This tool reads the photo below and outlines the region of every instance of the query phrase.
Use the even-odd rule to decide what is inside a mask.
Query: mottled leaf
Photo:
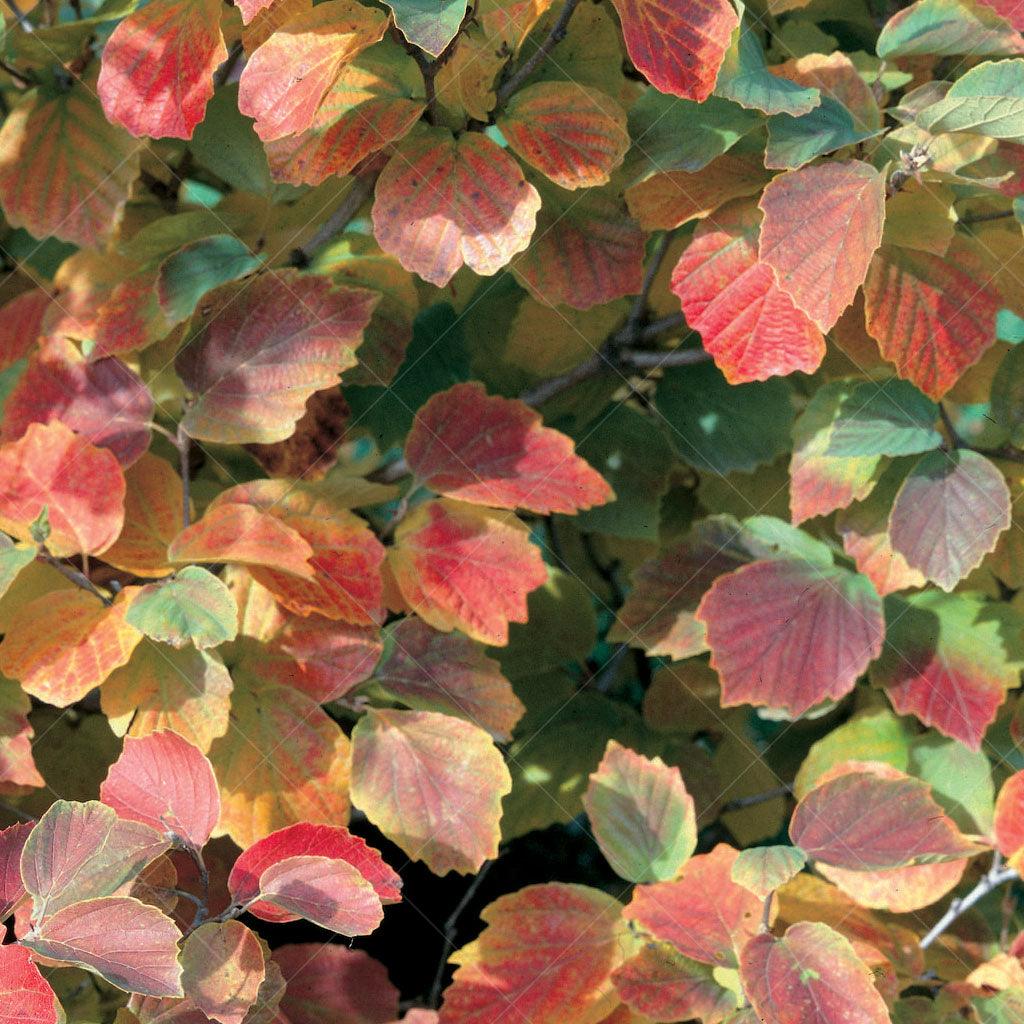
[[[263,950],[255,934],[238,921],[230,920],[223,922],[206,922],[188,935],[181,946],[182,986],[190,1001],[208,1017],[223,1024],[241,1024],[256,1002],[266,975]]]
[[[169,579],[142,587],[127,612],[125,620],[150,638],[180,648],[190,643],[198,649],[205,649],[235,639],[238,611],[233,597],[223,582],[206,569],[198,566],[186,566]]]
[[[252,254],[246,245],[233,235],[220,233],[184,246],[161,263],[156,281],[156,288],[162,310],[171,323],[183,322],[192,314],[204,296],[218,286],[243,278],[256,271],[263,261]]]
[[[731,870],[732,880],[750,891],[760,899],[764,899],[787,882],[803,869],[806,859],[802,851],[791,846],[769,846],[748,849],[741,851]]]
[[[1012,867],[1019,869],[1021,854],[1024,849],[1024,772],[1017,772],[1005,781],[1000,789],[996,803],[993,825],[993,831],[997,847]]]

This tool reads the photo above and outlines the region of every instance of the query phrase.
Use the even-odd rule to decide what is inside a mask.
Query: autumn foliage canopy
[[[1002,0],[135,0],[5,0],[0,66],[0,934],[0,1024],[1022,1024],[1024,1013],[1024,701],[1024,374],[1024,2]]]

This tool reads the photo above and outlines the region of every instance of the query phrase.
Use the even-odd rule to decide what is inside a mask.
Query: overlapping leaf
[[[190,999],[207,1017],[222,1024],[241,1024],[257,1000],[266,972],[262,948],[256,935],[240,922],[231,920],[223,922],[206,922],[186,938],[181,947],[182,987]]]
[[[994,835],[998,849],[1007,859],[1010,865],[1015,868],[1019,865],[1024,847],[1024,772],[1017,772],[1003,783],[996,802],[993,829]]]

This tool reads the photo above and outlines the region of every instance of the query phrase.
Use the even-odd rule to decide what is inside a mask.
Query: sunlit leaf
[[[1024,772],[1017,772],[1004,782],[999,792],[995,807],[993,830],[998,849],[1008,860],[1011,867],[1018,868],[1024,848]]]
[[[172,833],[199,849],[206,845],[218,821],[220,802],[213,770],[201,751],[174,732],[160,730],[141,738],[126,737],[121,755],[111,768],[100,788],[100,799],[124,820],[140,822],[161,833]]]
[[[742,850],[731,868],[731,879],[763,900],[791,879],[805,866],[806,859],[802,851],[791,846],[768,846]]]
[[[353,761],[352,800],[370,820],[412,859],[424,861],[435,874],[443,875],[452,870],[472,874],[497,853],[502,798],[511,790],[511,780],[505,764],[489,735],[481,728],[451,716],[430,712],[373,710],[360,719],[353,733]]]
[[[151,638],[179,648],[190,643],[198,649],[213,647],[232,639],[236,636],[238,611],[233,597],[223,582],[207,570],[198,566],[187,566],[165,581],[144,586],[140,589],[126,615],[126,621]]]
[[[386,0],[394,15],[395,24],[409,42],[435,57],[439,56],[457,34],[466,11],[466,0],[390,0]]]
[[[964,2],[957,0],[919,0],[891,16],[882,29],[876,45],[877,56],[887,59],[920,55],[950,55],[969,54],[973,56],[1006,55],[1024,52],[1024,44],[1018,32],[986,3]]]
[[[182,986],[191,1001],[208,1017],[223,1024],[241,1024],[257,999],[265,974],[263,953],[257,936],[239,921],[230,920],[223,922],[206,922],[184,939],[181,950]]]

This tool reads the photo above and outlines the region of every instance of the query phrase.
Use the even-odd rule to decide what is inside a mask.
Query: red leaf
[[[725,54],[731,43],[732,35],[740,20],[729,0],[612,0],[621,20],[623,34],[630,60],[659,91],[699,102],[705,101],[711,93]]]
[[[287,990],[281,1002],[281,1010],[289,1024],[321,1024],[328,1020],[337,1024],[387,1024],[398,1019],[399,994],[390,981],[383,965],[362,951],[335,944],[326,945],[306,943],[280,946],[272,953],[287,982]]]
[[[786,172],[774,178],[765,189],[759,205],[764,212],[759,248],[761,260],[772,267],[779,285],[823,332],[832,329],[863,283],[872,257],[881,241],[885,212],[885,177],[870,165],[859,161],[824,163]]]
[[[1010,866],[1019,870],[1022,850],[1024,852],[1024,771],[1018,771],[1004,782],[1000,790],[996,801],[993,825],[993,831],[997,847],[1008,861]]]
[[[871,263],[864,286],[867,331],[878,343],[882,356],[893,363],[899,376],[911,381],[928,396],[938,400],[946,394],[968,367],[974,364],[995,341],[995,316],[1004,303],[990,280],[991,276],[963,236],[955,236],[945,257],[918,250],[888,245],[882,247]]]
[[[0,371],[6,370],[17,361],[28,356],[43,333],[43,319],[51,305],[51,298],[48,292],[41,289],[33,289],[17,296],[0,307]]]
[[[1024,32],[1024,10],[1018,0],[980,0],[981,3],[995,11],[1003,17],[1018,30]]]
[[[986,554],[994,550],[999,537],[1011,524],[1011,496],[1003,475],[987,458],[975,452],[958,449],[952,452],[938,451],[923,456],[904,481],[895,499],[889,521],[889,532],[893,548],[906,559],[908,565],[948,592],[981,562]]]
[[[235,862],[228,879],[228,887],[236,903],[247,904],[258,896],[260,876],[271,866],[292,857],[312,857],[344,860],[355,867],[371,883],[382,903],[394,903],[401,899],[401,879],[384,861],[379,852],[341,826],[319,825],[300,823],[279,830],[258,841],[242,853]],[[298,917],[259,900],[249,907],[249,912],[262,919],[277,922],[292,921]]]
[[[206,105],[214,93],[213,73],[228,55],[220,27],[221,5],[218,0],[153,0],[144,7],[133,11],[117,25],[103,49],[102,64],[97,87],[107,119],[127,129],[133,136],[190,139],[197,124],[204,119]]]
[[[599,1021],[619,1003],[610,976],[622,960],[629,944],[619,902],[604,893],[581,885],[555,883],[530,886],[497,899],[480,914],[487,926],[479,938],[451,957],[458,966],[451,986],[446,990],[439,1018],[440,1024],[494,1024],[503,1017],[532,1024],[564,1024],[568,1022]]]
[[[242,114],[255,119],[255,131],[266,142],[304,131],[313,125],[318,109],[344,67],[363,50],[381,39],[387,26],[387,18],[381,12],[349,0],[330,0],[290,19],[252,54],[240,77],[239,108]]]
[[[422,503],[397,527],[394,546],[388,553],[388,563],[403,597],[419,616],[439,630],[450,631],[458,627],[474,639],[503,647],[508,641],[508,622],[527,622],[526,594],[545,583],[548,576],[539,550],[530,543],[526,526],[510,513],[479,508],[447,499]]]
[[[388,655],[374,673],[375,681],[409,707],[419,710],[441,710],[468,720],[488,730],[495,739],[507,742],[524,712],[523,705],[502,673],[499,663],[486,655],[484,647],[457,632],[441,633],[415,617],[406,617],[390,628],[391,644]]]
[[[343,860],[314,856],[298,856],[279,861],[267,869],[260,877],[260,891],[264,901],[289,913],[296,914],[320,926],[347,936],[366,935],[375,930],[383,919],[383,908],[373,886],[355,867]]]
[[[983,848],[967,840],[932,797],[927,783],[907,776],[883,775],[861,770],[839,775],[814,788],[797,804],[789,828],[791,838],[811,859],[841,868],[866,871],[961,859],[982,852]]]
[[[33,898],[33,919],[38,919],[83,900],[112,895],[137,876],[144,867],[169,848],[169,842],[152,828],[133,821],[121,821],[112,809],[96,801],[81,804],[57,799],[36,825],[24,846],[21,857],[21,873],[27,891]]]
[[[337,384],[342,371],[356,363],[355,352],[379,296],[365,289],[335,288],[328,278],[277,271],[243,283],[223,287],[204,299],[204,318],[195,336],[180,352],[174,364],[184,384],[197,396],[184,417],[183,425],[191,436],[207,441],[271,443],[289,438],[313,393]]]
[[[559,513],[568,514],[608,502],[615,495],[604,479],[583,459],[575,454],[573,441],[561,432],[544,427],[540,415],[520,401],[487,395],[483,385],[469,381],[434,395],[416,414],[404,448],[406,459],[418,482],[436,492],[470,503],[508,509],[523,508],[542,514]]]
[[[566,189],[586,188],[607,184],[611,174],[621,163],[630,144],[624,112],[609,95],[571,82],[539,82],[514,93],[496,123],[514,152],[557,184]]]
[[[875,986],[872,972],[857,955],[849,941],[827,925],[814,922],[801,922],[790,927],[781,939],[767,933],[756,936],[743,950],[740,972],[743,987],[759,1020],[775,1022],[799,1022],[803,1024],[889,1024],[890,1016],[885,1003]]]
[[[739,852],[723,843],[709,853],[693,857],[685,866],[677,880],[636,887],[624,914],[657,939],[669,942],[685,957],[715,966],[736,966],[738,954],[749,938],[757,932],[762,915],[762,900],[731,880],[731,871]]]
[[[59,420],[96,446],[111,450],[123,466],[128,467],[144,454],[150,443],[149,424],[153,417],[154,400],[141,379],[117,358],[105,358],[90,362],[84,361],[71,341],[53,338],[34,356],[5,403],[0,441],[13,441],[23,436],[30,424]]]
[[[506,152],[480,132],[465,132],[456,140],[448,130],[430,129],[402,141],[378,179],[372,214],[375,237],[383,250],[395,256],[404,267],[437,286],[445,286],[463,264],[482,276],[493,275],[529,244],[541,203],[537,190],[527,183],[518,164]]]
[[[800,371],[814,373],[825,355],[824,337],[811,320],[795,306],[791,298],[777,285],[771,268],[758,259],[757,240],[761,218],[760,211],[750,202],[733,203],[699,226],[672,273],[672,290],[680,300],[688,325],[700,333],[704,346],[731,384],[744,383]]]
[[[712,666],[720,673],[723,707],[745,703],[781,708],[796,716],[827,699],[837,699],[848,693],[870,662],[881,653],[884,631],[882,602],[867,579],[839,568],[813,564],[808,560],[782,559],[756,562],[719,577],[702,600],[695,617],[705,625]]]
[[[106,897],[75,903],[44,919],[37,929],[20,940],[24,945],[48,958],[83,967],[126,991],[155,996],[182,996],[181,967],[177,958],[177,943],[181,936],[173,922],[156,908],[130,897]]]
[[[111,767],[100,789],[101,800],[116,811],[120,818],[145,824],[162,833],[174,833],[200,850],[207,843],[218,821],[220,804],[217,782],[209,762],[200,750],[174,732],[159,731],[140,738],[125,737],[121,755]]]
[[[21,439],[0,446],[0,528],[23,540],[31,540],[30,526],[46,506],[50,525],[48,550],[59,558],[81,553],[101,553],[113,543],[122,529],[126,485],[120,465],[110,450],[97,448],[58,421],[45,424],[31,423]]]
[[[31,89],[5,119],[0,130],[0,202],[11,226],[21,226],[39,240],[51,235],[83,247],[102,247],[120,222],[131,186],[139,174],[138,144],[120,128],[107,122],[88,81],[81,81],[64,90]]]
[[[65,1017],[54,991],[42,976],[29,951],[16,943],[0,946],[0,1024],[61,1024]]]
[[[20,872],[20,860],[23,847],[34,826],[31,821],[12,825],[0,831],[0,922],[5,921],[25,898],[27,894]]]

